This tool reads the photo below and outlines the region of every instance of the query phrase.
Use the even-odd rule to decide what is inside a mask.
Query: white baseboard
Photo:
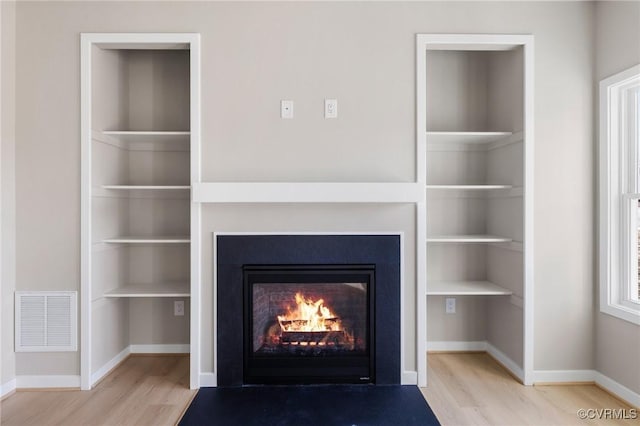
[[[95,385],[95,384],[106,375],[129,355],[131,352],[130,346],[128,346],[113,358],[106,363],[95,372],[91,376],[91,386]]]
[[[418,381],[418,376],[417,371],[415,371],[405,370],[402,375],[401,384],[404,385],[417,385]]]
[[[217,385],[217,375],[214,373],[211,372],[207,373],[202,373],[199,375],[200,387],[216,387]]]
[[[427,351],[487,351],[487,341],[427,341]]]
[[[190,344],[150,344],[148,345],[130,345],[102,366],[91,375],[91,382],[92,386],[103,377],[107,374],[130,354],[151,354],[156,353],[160,354],[171,353],[181,354],[190,352]],[[12,381],[2,385],[2,396],[14,389],[29,388],[79,388],[81,385],[80,376],[70,375],[44,375],[40,376],[31,375],[27,376],[18,376]]]
[[[130,353],[135,354],[181,354],[190,353],[190,344],[133,344],[129,346]]]
[[[595,382],[595,370],[535,370],[533,373],[533,380],[534,384],[555,383],[590,382]]]
[[[625,386],[595,370],[538,370],[533,373],[534,383],[549,383],[594,382],[617,397],[636,407],[640,407],[640,393],[635,392]]]
[[[632,390],[612,379],[596,371],[594,371],[595,382],[600,386],[636,408],[640,408],[640,393],[635,392]]]
[[[486,341],[427,341],[427,351],[432,351],[436,352],[441,351],[445,352],[484,351],[488,353],[506,368],[521,381],[524,382],[524,372],[522,368],[501,351]]]
[[[33,388],[80,388],[81,383],[79,375],[24,375],[16,377],[16,389]]]
[[[0,386],[0,398],[1,398],[16,390],[16,380],[15,378],[5,383]]]
[[[487,353],[488,353],[513,374],[524,384],[524,372],[522,368],[505,354],[494,346],[487,342]]]
[[[161,354],[170,353],[176,353],[180,354],[189,352],[190,346],[189,344],[146,344],[142,345],[129,345],[114,357],[102,366],[91,375],[91,384],[92,386],[106,375],[115,367],[127,357],[131,354],[152,354],[157,353]]]

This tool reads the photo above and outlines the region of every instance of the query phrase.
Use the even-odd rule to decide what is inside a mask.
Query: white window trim
[[[636,152],[627,152],[627,139],[630,133],[629,123],[625,122],[628,105],[626,101],[630,95],[634,95],[640,85],[640,64],[600,81],[600,216],[599,220],[600,232],[600,311],[630,322],[640,325],[640,304],[629,300],[628,283],[629,274],[636,269],[625,260],[635,251],[628,238],[623,238],[623,230],[635,222],[635,215],[630,215],[628,204],[637,197],[639,191],[637,179],[629,180],[628,168],[632,162],[623,160],[634,156]]]

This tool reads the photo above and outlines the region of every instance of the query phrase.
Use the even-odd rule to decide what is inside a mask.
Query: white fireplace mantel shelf
[[[417,182],[369,182],[365,183],[351,182],[333,182],[329,183],[311,182],[242,182],[238,183],[206,182],[193,184],[192,191],[192,201],[199,203],[419,203],[424,202],[425,196],[424,185]]]

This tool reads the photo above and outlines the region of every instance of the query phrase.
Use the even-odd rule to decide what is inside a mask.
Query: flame
[[[340,331],[342,330],[339,318],[329,308],[324,305],[324,299],[314,300],[305,298],[304,295],[298,292],[295,296],[297,309],[293,311],[290,310],[286,315],[278,315],[278,319],[283,331],[313,332],[328,331]]]

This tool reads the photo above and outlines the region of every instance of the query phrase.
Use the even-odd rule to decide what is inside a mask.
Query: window
[[[640,289],[639,285],[640,267],[640,64],[601,81],[600,88],[600,310],[604,312],[640,325]]]

